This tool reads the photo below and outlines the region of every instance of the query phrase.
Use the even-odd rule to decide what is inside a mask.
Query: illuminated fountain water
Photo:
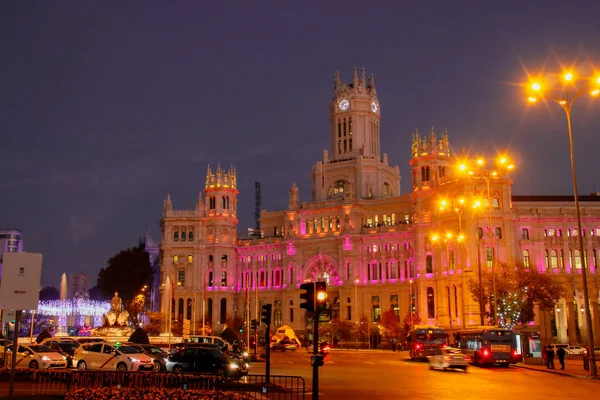
[[[68,336],[67,327],[67,313],[60,313],[56,315],[59,317],[57,322],[58,326],[56,336]],[[60,289],[60,300],[63,304],[66,300],[67,296],[67,282],[66,273],[63,273],[61,278]]]
[[[67,282],[66,273],[63,273],[61,278],[60,291],[60,300],[62,301],[66,300],[67,296]]]

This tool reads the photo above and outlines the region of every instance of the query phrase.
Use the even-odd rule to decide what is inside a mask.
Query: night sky
[[[286,208],[290,184],[297,180],[302,200],[309,201],[311,168],[329,145],[329,106],[334,72],[339,69],[342,80],[351,81],[354,65],[374,74],[382,112],[381,148],[401,170],[403,194],[410,190],[409,156],[412,132],[417,128],[424,133],[433,125],[439,134],[447,127],[453,149],[492,154],[507,147],[517,160],[514,194],[572,194],[566,122],[557,105],[528,107],[521,87],[513,85],[525,80],[524,66],[533,71],[587,58],[600,65],[600,1],[502,1],[492,8],[492,1],[346,1],[127,1],[5,1],[0,12],[0,130],[0,227],[22,229],[26,251],[44,253],[42,284],[59,286],[60,274],[84,271],[95,276],[111,255],[135,244],[150,228],[157,238],[163,200],[170,191],[175,208],[191,208],[204,186],[207,164],[235,164],[238,174],[240,228],[254,226],[254,181],[262,183],[262,207],[270,210]],[[600,146],[600,98],[595,104],[587,98],[578,103],[573,115],[581,194],[600,189],[597,154]]]

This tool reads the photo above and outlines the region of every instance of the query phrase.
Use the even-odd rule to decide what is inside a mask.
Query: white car
[[[442,348],[437,350],[435,355],[428,356],[429,364],[429,368],[433,370],[434,369],[438,368],[443,370],[448,369],[461,369],[466,371],[471,359],[463,353],[460,349],[450,348]]]
[[[59,368],[67,368],[67,361],[65,357],[44,345],[30,344],[32,345],[19,345],[16,358],[16,367],[19,368],[42,369]],[[12,345],[7,349],[12,353]],[[10,362],[7,357],[7,364],[11,366]]]
[[[581,346],[570,346],[566,349],[566,354],[571,355],[583,355],[585,351],[585,349]]]
[[[154,367],[153,360],[147,354],[140,353],[138,349],[125,345],[118,346],[118,348],[111,344],[103,342],[92,343],[84,344],[76,350],[73,359],[73,365],[79,370],[93,369],[125,371],[152,371]]]

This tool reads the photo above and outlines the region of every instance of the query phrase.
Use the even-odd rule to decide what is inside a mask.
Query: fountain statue
[[[91,336],[130,336],[134,329],[128,326],[129,316],[129,312],[123,309],[122,301],[117,292],[115,292],[110,302],[111,308],[103,317],[103,326],[101,327],[92,329]]]

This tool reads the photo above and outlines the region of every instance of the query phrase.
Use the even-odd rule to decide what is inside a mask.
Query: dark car
[[[241,378],[243,374],[241,370],[239,362],[231,359],[220,350],[213,348],[201,346],[185,346],[175,354],[171,355],[167,358],[166,366],[167,370],[174,373],[189,372],[198,372],[217,375],[227,379],[237,379]]]
[[[58,340],[53,338],[51,339],[47,339],[42,342],[43,345],[49,347],[54,351],[62,355],[66,358],[67,362],[67,367],[72,369],[73,365],[73,357],[76,350],[80,345],[77,342],[69,340]]]
[[[126,343],[126,345],[139,349],[153,359],[155,371],[162,371],[166,370],[166,360],[169,354],[158,347],[150,344],[144,344]]]

